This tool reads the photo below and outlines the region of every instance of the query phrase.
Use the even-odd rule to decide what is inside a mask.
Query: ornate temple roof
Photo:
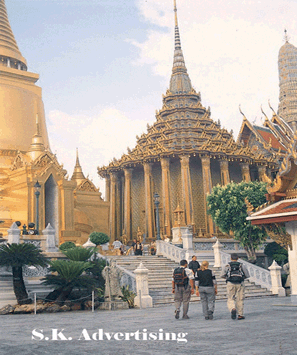
[[[189,155],[208,156],[215,159],[221,159],[267,165],[267,159],[259,152],[252,152],[250,148],[234,141],[232,133],[221,127],[220,122],[211,119],[211,115],[210,108],[206,109],[201,103],[201,96],[193,88],[187,72],[182,50],[177,19],[176,1],[174,1],[175,23],[175,44],[173,65],[169,88],[163,98],[163,104],[161,110],[156,111],[156,120],[153,125],[147,125],[147,133],[143,133],[139,138],[137,135],[137,143],[134,149],[128,149],[127,154],[123,154],[119,160],[115,158],[108,166],[98,167],[98,174],[103,177],[111,171],[115,171],[127,167],[132,167],[145,162],[152,162],[160,160],[163,157],[172,157],[184,155]],[[271,158],[270,164],[274,166],[274,162]]]
[[[291,128],[270,106],[273,112],[272,118],[268,120],[268,118],[262,109],[262,112],[266,118],[262,126],[253,124],[244,116],[241,128],[238,136],[237,143],[241,142],[245,146],[249,146],[252,151],[262,150],[262,151],[265,156],[272,157],[277,161],[283,159],[291,143],[294,134]]]
[[[22,55],[19,49],[17,44],[13,33],[11,29],[7,14],[6,6],[4,0],[0,0],[0,57],[7,57],[19,61],[26,66],[26,60]]]

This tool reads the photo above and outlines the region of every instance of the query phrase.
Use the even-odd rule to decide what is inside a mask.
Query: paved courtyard
[[[216,303],[215,317],[213,321],[203,319],[200,304],[191,304],[189,312],[190,320],[175,320],[174,315],[174,305],[144,310],[135,309],[116,311],[88,311],[48,314],[0,316],[1,325],[0,338],[0,355],[15,355],[19,354],[26,355],[52,354],[67,355],[91,354],[110,355],[128,355],[177,354],[181,355],[192,354],[211,355],[215,354],[268,355],[290,355],[297,354],[297,307],[291,306],[290,298],[270,298],[248,299],[245,303],[245,311],[246,319],[241,321],[231,319],[226,307],[226,301],[220,301]]]

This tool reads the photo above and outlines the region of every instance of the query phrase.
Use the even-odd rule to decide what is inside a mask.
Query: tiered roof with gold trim
[[[111,171],[121,170],[122,168],[131,167],[148,162],[153,162],[158,160],[163,157],[173,157],[183,155],[191,155],[208,156],[215,159],[225,159],[231,161],[237,161],[258,164],[263,164],[267,165],[267,158],[264,157],[261,152],[252,152],[250,148],[234,141],[232,134],[225,129],[221,127],[220,122],[216,122],[211,119],[211,115],[210,108],[205,108],[201,103],[201,95],[194,90],[188,75],[181,46],[177,17],[176,2],[174,0],[175,22],[175,43],[173,65],[169,88],[163,98],[163,104],[161,110],[156,111],[156,120],[152,126],[147,125],[147,133],[143,133],[139,138],[137,135],[137,143],[134,149],[128,149],[127,154],[123,154],[120,159],[114,159],[109,165],[98,168],[98,174],[104,178]],[[269,162],[273,167],[275,162],[271,159]]]

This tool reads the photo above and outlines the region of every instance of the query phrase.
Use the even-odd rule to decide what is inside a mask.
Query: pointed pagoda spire
[[[33,135],[32,140],[28,153],[32,159],[33,161],[41,155],[45,150],[45,148],[43,138],[40,132],[38,114],[36,114],[36,133]]]
[[[75,180],[77,183],[78,186],[84,179],[85,181],[85,177],[82,171],[82,169],[79,160],[78,152],[78,148],[76,148],[76,165],[75,165],[73,174],[71,178],[71,180]]]
[[[186,68],[182,50],[181,45],[179,29],[178,24],[177,13],[176,0],[174,0],[175,24],[175,43],[174,54],[172,74],[170,82],[170,86],[169,90],[174,94],[181,93],[189,93],[192,89],[191,81],[187,73],[187,69]]]
[[[8,19],[6,6],[4,0],[0,0],[0,59],[5,66],[16,68],[16,69],[27,70],[26,59],[22,55],[19,49],[17,44]]]

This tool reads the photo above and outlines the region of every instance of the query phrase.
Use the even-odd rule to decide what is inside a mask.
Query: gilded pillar
[[[211,193],[212,187],[211,173],[210,166],[210,158],[208,157],[203,157],[201,158],[202,168],[203,184],[204,192],[205,212],[205,219],[206,231],[209,235],[214,233],[214,225],[211,216],[207,214],[207,204],[206,199],[207,195]]]
[[[110,201],[110,176],[106,176],[105,181],[105,201],[108,202]]]
[[[164,234],[168,236],[172,235],[171,234],[171,228],[170,207],[170,168],[169,170],[170,159],[168,158],[162,158],[161,160],[162,176],[162,197],[164,216]]]
[[[129,241],[132,237],[131,232],[131,187],[132,173],[133,169],[124,169],[125,182],[124,185],[124,229],[128,239]]]
[[[115,173],[111,173],[110,178],[110,214],[109,218],[110,228],[110,240],[114,242],[116,235],[116,194],[118,178],[116,174]]]
[[[187,225],[191,225],[193,220],[193,201],[192,194],[191,181],[189,165],[189,156],[182,156],[180,157],[181,167],[181,172],[182,188],[183,202],[183,206],[185,213],[185,217],[186,223]]]
[[[259,181],[265,181],[266,170],[266,166],[257,166],[259,178]]]
[[[220,163],[221,180],[221,184],[222,186],[226,185],[230,183],[229,166],[227,165],[229,165],[227,160],[221,160]]]
[[[250,182],[251,180],[250,175],[249,164],[247,163],[242,163],[240,164],[241,168],[242,176],[242,180],[246,182]]]
[[[152,194],[152,164],[148,163],[143,163],[144,169],[144,174],[145,196],[145,216],[146,234],[147,238],[153,238],[154,233],[152,232],[154,231],[153,224],[153,215]]]

